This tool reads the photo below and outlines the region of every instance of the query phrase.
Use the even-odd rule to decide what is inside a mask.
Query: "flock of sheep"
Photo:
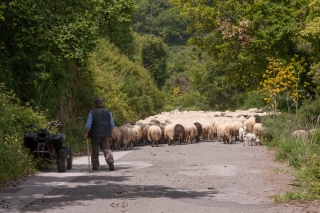
[[[113,133],[113,137],[111,141],[111,146],[113,149],[128,148],[129,145],[132,150],[132,143],[139,145],[151,144],[152,147],[161,143],[166,143],[170,145],[175,142],[182,143],[188,143],[199,142],[201,139],[205,141],[213,140],[215,137],[219,142],[228,143],[232,143],[237,140],[244,143],[244,145],[259,145],[261,138],[261,134],[263,130],[263,126],[260,121],[260,117],[268,115],[269,114],[255,108],[254,108],[245,111],[239,110],[232,112],[228,111],[224,112],[186,111],[181,112],[177,110],[161,113],[136,122],[128,122],[120,127],[115,127]]]

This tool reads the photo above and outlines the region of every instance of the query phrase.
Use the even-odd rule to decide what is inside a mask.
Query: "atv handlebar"
[[[53,126],[58,126],[62,125],[61,122],[53,122],[55,121],[51,122],[46,128],[41,128],[36,124],[30,124],[32,125],[25,127],[28,128],[35,128],[39,130],[43,130],[44,129],[48,130]]]

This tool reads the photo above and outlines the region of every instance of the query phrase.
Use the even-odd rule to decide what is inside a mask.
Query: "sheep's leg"
[[[151,141],[151,146],[154,147],[154,140]]]

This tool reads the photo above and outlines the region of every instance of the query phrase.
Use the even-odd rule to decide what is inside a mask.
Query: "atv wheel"
[[[65,150],[66,150],[68,156],[67,165],[67,169],[72,169],[73,159],[72,150],[70,146],[65,146],[61,148]]]
[[[64,149],[59,149],[57,157],[57,170],[60,172],[65,172],[67,169],[68,159],[68,155],[66,150]]]

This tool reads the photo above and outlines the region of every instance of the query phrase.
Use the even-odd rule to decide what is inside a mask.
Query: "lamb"
[[[199,142],[200,141],[200,137],[202,134],[202,126],[199,122],[195,122],[194,125],[196,126],[197,130],[197,135],[195,136],[196,142]]]
[[[148,139],[151,143],[151,146],[154,147],[154,143],[156,142],[156,146],[158,146],[158,143],[161,138],[162,132],[160,127],[156,125],[153,125],[149,127],[148,132]]]
[[[259,142],[261,139],[262,133],[264,128],[262,124],[261,123],[258,123],[254,124],[252,132],[259,138]]]
[[[248,146],[253,146],[254,144],[257,145],[257,140],[256,135],[252,134],[253,133],[249,133],[245,136],[244,147],[247,142]]]
[[[239,140],[240,142],[244,142],[244,141],[246,134],[246,126],[242,127],[239,129]]]
[[[174,140],[174,130],[175,124],[169,124],[165,126],[164,135],[165,140],[167,140],[168,145],[172,145],[171,144]]]
[[[125,149],[127,149],[128,143],[130,143],[130,149],[132,149],[132,142],[135,138],[135,136],[136,136],[132,125],[130,124],[124,124],[126,125],[122,125],[119,129],[119,130],[122,134],[123,144],[125,145]]]
[[[185,141],[185,131],[184,127],[180,124],[176,124],[174,128],[174,140],[179,142],[180,146],[181,144],[181,143]]]

